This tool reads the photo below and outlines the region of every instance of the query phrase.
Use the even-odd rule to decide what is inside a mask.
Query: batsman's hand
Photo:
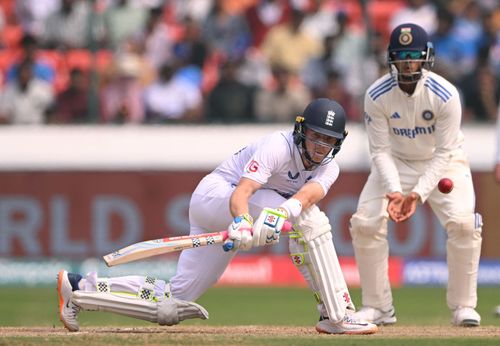
[[[278,243],[281,231],[288,216],[286,211],[282,208],[278,208],[274,209],[270,208],[264,208],[255,222],[252,229],[253,233],[253,247],[261,246],[270,245]]]
[[[250,250],[252,247],[252,231],[253,221],[252,217],[248,214],[244,214],[234,218],[232,223],[228,227],[228,237],[225,241],[223,245],[224,251],[235,251],[240,249],[243,250]]]

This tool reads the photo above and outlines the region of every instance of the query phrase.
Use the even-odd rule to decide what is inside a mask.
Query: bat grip
[[[285,232],[286,233],[292,230],[293,226],[293,224],[289,221],[285,221],[281,230],[281,232]],[[223,245],[223,250],[226,252],[230,251],[234,246],[233,242],[229,242],[224,244]],[[228,237],[228,232],[226,231],[222,231],[221,234],[223,238],[224,242]]]

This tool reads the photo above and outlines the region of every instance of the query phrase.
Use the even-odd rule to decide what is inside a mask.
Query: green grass
[[[294,325],[301,326],[314,324],[318,318],[313,297],[309,290],[300,288],[239,288],[217,287],[209,290],[198,302],[210,312],[210,319],[206,321],[185,321],[184,323],[216,325]],[[27,288],[0,286],[0,326],[59,326],[57,311],[57,293],[55,287]],[[445,288],[413,288],[394,289],[393,293],[399,325],[422,325],[449,324],[450,314],[445,303]],[[477,310],[482,316],[482,325],[500,325],[500,318],[493,317],[493,310],[496,305],[500,305],[500,289],[496,287],[481,287],[478,291],[479,300]],[[91,312],[83,312],[78,316],[82,326],[98,326],[139,325],[141,321],[111,314]],[[351,295],[355,303],[360,306],[360,291],[352,288]],[[151,326],[145,322],[141,325]]]
[[[249,345],[366,345],[374,346],[413,345],[500,345],[500,338],[496,337],[465,337],[457,338],[448,335],[443,338],[375,338],[371,336],[339,337],[334,338],[315,334],[298,337],[247,335],[242,339],[241,335],[229,340],[222,335],[202,335],[181,338],[174,334],[170,340],[167,333],[123,333],[115,335],[52,335],[42,337],[19,336],[0,337],[0,345],[53,344],[66,344],[71,340],[72,344],[98,345],[106,344],[135,345],[139,344],[214,345],[228,344]],[[292,288],[228,288],[217,287],[209,290],[199,301],[210,313],[210,319],[205,321],[199,320],[184,321],[181,325],[220,326],[234,326],[249,325],[313,327],[318,318],[313,297],[308,289]],[[30,288],[0,287],[0,326],[25,327],[53,327],[60,331],[61,325],[58,319],[57,308],[57,295],[54,287]],[[399,326],[412,325],[430,326],[437,325],[448,327],[450,323],[450,314],[445,304],[445,288],[402,288],[393,290]],[[119,326],[152,327],[151,323],[100,312],[83,312],[78,316],[82,328],[97,326],[115,327]],[[482,315],[482,326],[494,326],[500,328],[500,318],[493,316],[493,308],[500,303],[499,287],[481,287],[478,291],[479,299],[477,311]],[[354,302],[360,305],[360,291],[353,288],[351,292]]]

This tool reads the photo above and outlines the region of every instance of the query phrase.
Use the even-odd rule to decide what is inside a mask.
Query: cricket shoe
[[[396,324],[397,320],[394,307],[392,305],[389,310],[385,311],[375,308],[367,306],[363,306],[361,309],[353,314],[355,318],[379,325],[387,325]]]
[[[469,327],[474,327],[480,325],[481,318],[479,314],[472,308],[468,307],[459,307],[453,311],[452,324],[456,326]]]
[[[81,278],[81,276],[77,274],[71,274],[64,270],[60,270],[58,274],[58,282],[57,286],[59,302],[59,311],[60,319],[68,330],[72,332],[75,332],[79,330],[79,325],[77,320],[77,316],[81,308],[77,305],[73,303],[72,298],[73,290],[77,289],[78,282]]]
[[[320,321],[316,325],[316,331],[320,333],[329,334],[347,334],[351,335],[362,334],[372,334],[377,333],[378,329],[377,325],[356,319],[352,316],[346,314],[342,321],[335,323],[331,322],[327,317],[320,317]]]

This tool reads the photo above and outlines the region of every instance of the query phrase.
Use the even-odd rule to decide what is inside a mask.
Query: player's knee
[[[360,243],[364,241],[372,241],[378,239],[387,237],[387,218],[381,215],[373,217],[365,217],[358,214],[354,214],[350,220],[350,225],[349,227],[350,233],[354,243]]]
[[[482,225],[482,216],[478,213],[473,213],[473,214],[457,216],[453,216],[446,222],[445,227],[447,231],[449,241],[454,242],[466,241],[473,240],[477,240],[481,239]]]

